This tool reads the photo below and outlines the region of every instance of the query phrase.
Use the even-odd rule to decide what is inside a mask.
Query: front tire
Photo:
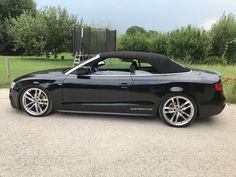
[[[24,90],[21,96],[20,102],[21,100],[21,106],[24,111],[28,114],[35,117],[42,117],[48,115],[52,110],[52,104],[48,94],[46,90],[42,88],[38,87],[32,87]]]
[[[181,94],[172,94],[163,98],[159,107],[159,114],[162,120],[167,124],[174,127],[184,127],[190,125],[195,119],[197,115],[197,107],[195,101],[191,98],[185,95]]]

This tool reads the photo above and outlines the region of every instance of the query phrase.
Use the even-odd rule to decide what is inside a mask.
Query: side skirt
[[[119,115],[134,116],[139,116],[152,117],[155,115],[151,114],[143,114],[127,113],[117,113],[113,112],[115,113],[111,112],[97,112],[83,111],[79,111],[63,110],[58,110],[58,112],[67,113],[73,113],[88,114],[95,114],[100,115],[98,114],[103,115]]]

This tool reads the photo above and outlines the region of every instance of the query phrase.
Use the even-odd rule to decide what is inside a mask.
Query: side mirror
[[[105,61],[101,61],[98,63],[98,67],[101,67],[105,65],[107,63]]]
[[[76,71],[76,75],[86,75],[90,73],[90,68],[88,67],[83,67],[85,66],[78,68]]]

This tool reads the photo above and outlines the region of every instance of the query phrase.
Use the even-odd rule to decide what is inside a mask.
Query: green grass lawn
[[[7,79],[6,75],[6,71],[5,56],[0,56],[0,88],[8,87],[12,80],[24,74],[30,73],[36,71],[49,69],[58,68],[71,67],[73,64],[73,58],[71,54],[65,53],[58,55],[58,59],[53,59],[53,57],[52,57],[48,60],[47,61],[44,57],[28,56],[23,56],[25,57],[20,56],[16,56],[8,57],[9,58],[10,68],[10,83]],[[228,102],[236,103],[235,86],[236,88],[236,66],[228,65],[187,65],[188,67],[193,68],[208,70],[215,70],[221,73],[222,75],[222,80],[224,88],[225,95],[227,99]],[[60,60],[61,55],[65,56],[65,60]],[[117,65],[122,65],[118,63]]]
[[[221,73],[223,77],[236,77],[236,65],[208,65],[190,64],[192,65],[187,65],[187,67],[199,69],[208,70],[213,70],[217,71]]]
[[[58,68],[71,67],[73,64],[73,58],[71,55],[67,54],[62,54],[58,57],[59,59],[61,55],[65,56],[65,60],[56,59],[50,58],[52,59],[47,60],[43,57],[29,56],[25,57],[21,56],[13,56],[7,58],[9,58],[10,68],[10,82],[16,78],[24,74],[30,73],[36,71],[49,69]],[[9,82],[6,75],[6,57],[4,56],[0,56],[0,87],[9,87]]]
[[[236,103],[236,65],[188,65],[188,67],[193,68],[207,70],[214,70],[220,72],[222,75],[222,80],[224,91],[225,96],[227,100],[227,102],[232,103]]]

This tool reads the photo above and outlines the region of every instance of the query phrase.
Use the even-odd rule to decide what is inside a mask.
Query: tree
[[[120,46],[119,50],[130,51],[144,51],[142,52],[148,51],[149,44],[148,40],[147,35],[139,32],[136,33],[131,35],[128,35],[126,34],[121,37],[119,41],[120,42],[119,46]]]
[[[234,41],[236,37],[236,19],[234,14],[227,14],[229,15],[224,14],[223,15],[219,20],[218,22],[214,24],[211,31],[212,39],[212,55],[215,55],[224,58],[229,62],[231,59],[236,57],[235,51],[236,45]]]
[[[25,12],[23,14],[16,18],[11,20],[12,25],[11,28],[11,35],[13,36],[15,44],[17,49],[19,48],[23,48],[26,50],[26,54],[42,54],[46,47],[46,42],[48,37],[46,20],[41,12],[37,12],[34,16],[31,13]]]
[[[34,14],[36,13],[36,4],[34,0],[0,0],[0,19],[3,20],[6,18],[8,19],[13,18],[15,18],[19,16],[25,11],[30,12]]]
[[[36,3],[32,0],[0,0],[0,53],[8,54],[13,52],[12,49],[14,45],[13,44],[12,38],[9,31],[10,29],[10,24],[9,22],[11,18],[15,18],[19,16],[25,11],[30,12],[33,14],[37,13],[36,12]]]
[[[16,18],[11,20],[12,25],[11,29],[11,33],[13,37],[16,44],[16,48],[24,48],[27,54],[41,54],[46,52],[47,57],[49,52],[51,52],[56,56],[60,52],[70,51],[71,47],[72,36],[72,32],[73,26],[78,26],[79,24],[77,17],[69,14],[65,9],[51,7],[47,7],[40,11],[35,14],[29,13],[30,12],[25,12],[20,16]]]
[[[197,28],[193,27],[189,25],[189,26],[178,29],[171,32],[170,32],[169,36],[168,45],[168,54],[178,59],[184,59],[193,62],[199,62],[204,59],[208,57],[210,49],[211,49],[211,38],[207,31]]]
[[[56,55],[60,52],[71,51],[72,45],[72,31],[73,27],[79,26],[80,24],[76,16],[69,14],[69,13],[66,9],[51,7],[45,7],[42,12],[43,12],[45,20],[46,20],[47,30],[48,36],[46,44],[46,50],[52,52]]]
[[[149,46],[148,51],[151,52],[163,54],[167,54],[168,42],[168,34],[164,33],[154,32],[155,31],[150,31],[149,34]]]
[[[146,30],[142,27],[137,26],[133,26],[129,28],[128,28],[126,32],[127,35],[134,35],[136,33],[142,33],[142,34],[146,33]]]
[[[11,36],[10,38],[9,32],[10,24],[8,19],[6,19],[0,22],[0,52],[5,50],[6,47],[10,45],[11,41]]]

